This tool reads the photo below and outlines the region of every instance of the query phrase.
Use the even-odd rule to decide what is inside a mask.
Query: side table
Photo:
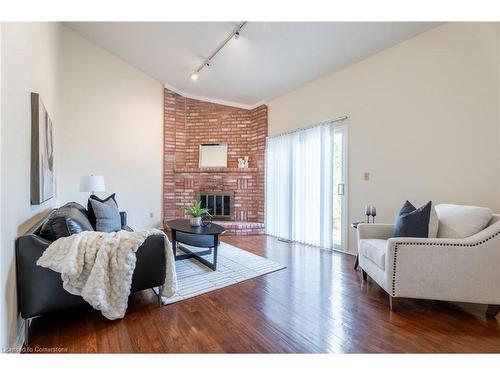
[[[361,222],[355,222],[351,223],[351,227],[357,230],[359,224],[363,223],[367,223],[363,221]],[[357,270],[359,263],[359,252],[356,256],[355,264],[354,266],[354,270]]]

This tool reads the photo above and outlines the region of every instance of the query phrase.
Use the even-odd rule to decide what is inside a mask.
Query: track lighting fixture
[[[197,69],[193,71],[190,75],[191,80],[195,81],[198,79],[200,71],[205,67],[210,67],[210,62],[222,49],[232,38],[238,39],[240,35],[240,32],[247,22],[246,21],[238,24],[235,28],[229,35],[215,50]]]

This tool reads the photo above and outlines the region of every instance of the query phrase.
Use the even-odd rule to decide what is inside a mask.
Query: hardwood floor
[[[171,305],[158,308],[153,292],[147,291],[131,295],[126,317],[119,321],[109,321],[89,307],[33,320],[31,332],[31,347],[64,347],[70,352],[85,353],[143,352],[148,353],[261,353],[420,352],[500,352],[500,336],[499,319],[485,319],[486,305],[459,304],[431,301],[401,299],[397,312],[389,311],[387,294],[371,281],[363,281],[360,271],[353,271],[354,257],[348,255],[296,244],[288,244],[266,236],[224,237],[223,241],[287,265],[286,269]]]

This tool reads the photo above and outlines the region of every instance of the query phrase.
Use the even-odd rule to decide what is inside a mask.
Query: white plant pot
[[[202,218],[200,217],[193,217],[191,218],[190,219],[190,225],[196,227],[197,227],[201,226],[201,222]]]

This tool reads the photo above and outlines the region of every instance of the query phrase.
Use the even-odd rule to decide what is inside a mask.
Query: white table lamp
[[[93,195],[95,191],[96,192],[105,191],[105,188],[104,177],[99,175],[92,175],[88,176],[82,176],[80,180],[80,191],[83,192],[91,192]]]

